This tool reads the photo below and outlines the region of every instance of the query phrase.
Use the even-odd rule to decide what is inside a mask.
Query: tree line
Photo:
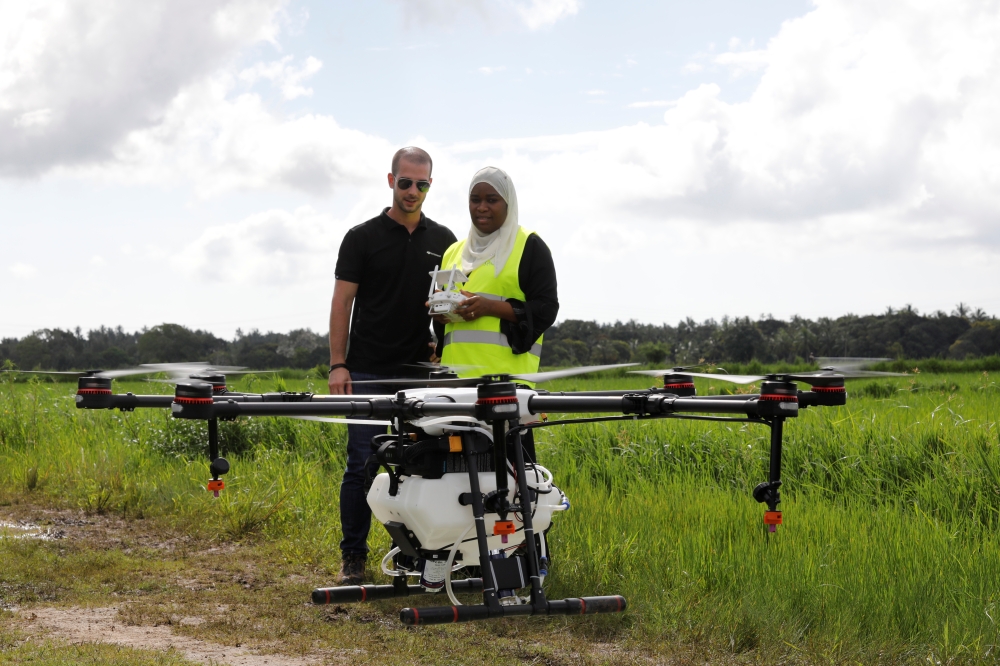
[[[952,313],[938,312],[923,315],[910,305],[900,309],[888,308],[884,313],[862,316],[850,314],[837,318],[806,319],[797,316],[785,321],[767,315],[754,320],[748,317],[696,322],[689,318],[674,326],[643,324],[633,321],[608,324],[575,320],[564,321],[546,333],[542,360],[545,365],[579,365],[639,361],[657,364],[687,365],[708,361],[716,363],[795,363],[822,356],[842,356],[923,359],[935,358],[964,359],[1000,354],[1000,320],[961,304]]]
[[[550,328],[544,339],[542,364],[546,366],[592,365],[636,361],[657,364],[685,365],[698,363],[801,362],[820,356],[857,356],[920,359],[966,359],[1000,354],[1000,320],[961,304],[951,313],[920,314],[910,306],[873,315],[849,315],[811,320],[795,316],[787,321],[764,316],[755,320],[747,317],[697,322],[689,318],[673,326],[627,322],[601,323],[568,319]],[[324,367],[329,359],[327,336],[304,328],[283,333],[238,330],[232,341],[176,324],[167,323],[133,332],[104,327],[88,330],[41,329],[23,337],[0,340],[0,365],[8,360],[21,369],[69,370],[122,368],[143,363],[203,361],[218,365],[237,365],[260,369]]]

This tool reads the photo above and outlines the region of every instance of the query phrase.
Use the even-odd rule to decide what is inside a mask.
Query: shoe
[[[340,571],[335,578],[335,583],[339,586],[349,586],[360,585],[364,582],[367,554],[362,553],[358,554],[344,554]]]

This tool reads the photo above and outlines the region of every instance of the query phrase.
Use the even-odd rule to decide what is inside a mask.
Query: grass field
[[[749,489],[766,478],[768,430],[762,426],[678,422],[589,424],[545,430],[539,438],[540,457],[573,503],[551,532],[554,559],[546,590],[553,597],[620,593],[628,598],[631,610],[620,616],[511,621],[422,630],[403,630],[393,620],[400,603],[334,610],[306,605],[310,588],[328,583],[339,564],[337,499],[346,432],[342,426],[278,419],[245,419],[222,426],[223,451],[234,465],[222,497],[216,501],[205,491],[204,424],[172,420],[165,410],[124,413],[76,411],[70,385],[32,382],[0,385],[0,510],[25,515],[78,513],[105,530],[76,542],[0,538],[0,589],[5,607],[98,605],[128,601],[124,622],[155,623],[181,607],[210,616],[210,621],[176,631],[210,640],[293,654],[355,650],[351,663],[510,663],[642,663],[672,659],[682,663],[974,663],[995,661],[1000,644],[1000,433],[997,426],[1000,386],[988,373],[918,374],[896,379],[852,383],[847,407],[806,410],[786,427],[782,502],[785,524],[769,537]],[[7,611],[0,636],[0,659],[26,660],[26,644],[43,646],[28,663],[73,663],[58,643],[24,642],[24,627]],[[621,376],[553,381],[549,390],[644,387],[650,380]],[[239,389],[321,390],[323,381],[258,378],[246,379]],[[141,663],[149,654],[122,661],[95,648],[88,664]],[[118,391],[170,392],[166,384],[116,383]],[[374,552],[384,553],[388,537],[377,525],[370,540]],[[178,582],[194,578],[211,582],[211,592]],[[699,393],[718,393],[725,386],[699,382]]]

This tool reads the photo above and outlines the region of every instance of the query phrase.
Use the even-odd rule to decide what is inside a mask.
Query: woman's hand
[[[455,313],[460,316],[466,321],[473,321],[481,317],[486,316],[493,315],[492,309],[492,305],[497,302],[472,293],[464,290],[460,292],[467,297],[467,298],[456,307]]]
[[[492,316],[511,321],[516,321],[516,317],[510,304],[503,301],[493,300],[462,290],[463,295],[467,296],[466,300],[462,301],[455,310],[455,313],[462,317],[465,321],[473,321],[484,316]]]
[[[450,323],[446,315],[430,315],[431,319],[436,322],[443,325]],[[429,300],[424,305],[429,308]]]

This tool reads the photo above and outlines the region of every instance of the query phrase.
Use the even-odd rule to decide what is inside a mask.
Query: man
[[[393,193],[392,205],[377,216],[351,229],[342,240],[335,272],[336,281],[330,316],[330,368],[329,387],[331,394],[392,394],[395,388],[387,384],[361,384],[353,391],[352,382],[379,380],[414,374],[411,365],[437,359],[432,348],[426,303],[431,272],[456,237],[449,229],[426,218],[420,210],[431,184],[432,161],[428,153],[417,147],[406,147],[395,153],[387,182]],[[382,426],[349,425],[347,466],[341,486],[340,505],[343,538],[341,542],[342,568],[335,581],[341,585],[357,585],[364,581],[371,513],[365,497],[364,485],[371,438],[387,430]]]

